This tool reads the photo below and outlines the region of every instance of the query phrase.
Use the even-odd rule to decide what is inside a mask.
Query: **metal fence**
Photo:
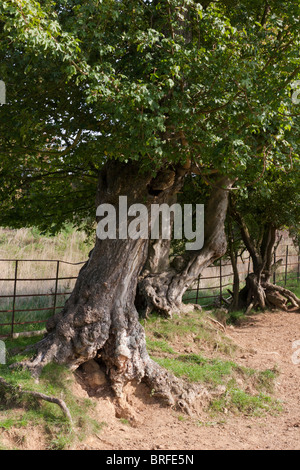
[[[202,307],[209,307],[214,305],[222,305],[225,299],[231,297],[228,291],[233,289],[233,278],[232,263],[221,258],[215,265],[208,267],[196,281],[187,291],[184,298],[187,301],[201,304]],[[300,258],[298,249],[293,244],[288,245],[279,245],[273,254],[274,264],[282,259],[282,263],[273,275],[273,283],[291,287],[298,287],[300,280]],[[246,255],[237,262],[240,279],[240,285],[243,286],[246,276],[253,270],[252,262],[250,256]]]
[[[62,307],[70,294],[78,276],[78,271],[85,262],[74,263],[58,260],[48,260],[0,259],[0,337],[15,337],[19,335],[27,335],[35,333],[45,326],[46,320]],[[217,263],[207,268],[187,291],[183,301],[197,303],[206,308],[217,303],[221,304],[229,295],[228,290],[233,288],[233,275],[231,263],[221,258]],[[299,286],[300,278],[300,262],[299,253],[293,245],[280,245],[274,255],[274,262],[282,258],[282,266],[273,274],[273,282],[291,286]],[[239,261],[238,266],[242,284],[247,275],[252,270],[252,264],[249,256],[243,258]],[[26,277],[26,272],[31,275]]]
[[[72,289],[69,281],[76,281],[78,273],[78,269],[86,262],[72,263],[60,260],[28,259],[0,259],[0,337],[12,337],[27,330],[33,331],[45,324],[46,320],[58,310],[62,308],[63,304],[71,293]],[[31,267],[39,264],[42,266],[43,270],[37,270],[37,275],[33,277],[29,277],[22,275],[22,269],[25,265],[30,266],[30,272],[36,271]],[[72,268],[72,275],[62,275],[61,270],[66,266]],[[38,273],[41,272],[48,272],[43,277]],[[63,280],[65,285],[60,285]],[[9,277],[4,276],[8,273]],[[58,299],[62,299],[61,303]]]

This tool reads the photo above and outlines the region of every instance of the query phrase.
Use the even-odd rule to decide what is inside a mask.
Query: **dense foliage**
[[[291,99],[294,83],[300,71],[299,30],[300,7],[298,2],[273,0],[263,2],[256,0],[213,1],[171,0],[167,1],[91,0],[4,0],[0,6],[0,77],[7,85],[7,104],[0,108],[0,171],[1,225],[21,226],[34,224],[43,229],[58,230],[66,220],[78,224],[94,219],[94,199],[99,171],[107,159],[112,158],[122,161],[138,160],[141,169],[154,171],[173,164],[192,162],[206,180],[212,169],[238,178],[236,185],[245,188],[257,181],[259,186],[267,171],[271,176],[271,186],[277,185],[283,199],[289,191],[286,186],[291,170],[295,175],[299,167],[299,108]],[[270,178],[262,183],[268,199]]]

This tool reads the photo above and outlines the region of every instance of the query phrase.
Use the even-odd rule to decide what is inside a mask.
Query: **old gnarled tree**
[[[187,253],[169,263],[167,245],[150,243],[146,240],[97,240],[88,261],[81,271],[73,293],[63,309],[48,322],[48,334],[37,346],[37,356],[27,365],[37,374],[48,361],[56,361],[74,368],[88,359],[97,357],[105,366],[116,394],[121,397],[124,384],[135,379],[145,381],[171,404],[180,403],[183,407],[198,393],[197,389],[174,377],[151,360],[146,350],[144,330],[139,322],[135,302],[137,284],[147,312],[154,308],[168,315],[182,309],[182,294],[203,268],[223,254],[226,248],[224,227],[229,191],[233,183],[240,188],[258,178],[262,171],[262,164],[285,171],[290,165],[290,150],[297,157],[297,132],[286,124],[286,114],[297,114],[289,97],[289,89],[298,72],[295,55],[299,42],[298,26],[299,5],[294,2],[273,2],[268,12],[259,2],[237,1],[235,9],[226,1],[210,2],[176,1],[110,1],[94,2],[66,0],[47,1],[24,0],[21,7],[18,2],[5,1],[0,4],[0,77],[7,85],[7,105],[0,107],[0,173],[1,225],[17,227],[34,225],[45,231],[57,232],[67,222],[88,228],[93,227],[97,204],[108,202],[117,208],[118,196],[127,196],[129,204],[171,203],[185,183],[186,176],[197,173],[206,181],[213,181],[205,216],[205,244],[201,250]]]

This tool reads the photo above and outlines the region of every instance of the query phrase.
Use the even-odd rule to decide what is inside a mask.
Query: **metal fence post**
[[[220,304],[222,304],[222,288],[223,290],[222,281],[222,258],[220,258]]]
[[[276,284],[276,269],[275,269],[274,270],[273,275],[273,284]],[[274,267],[275,268],[276,265],[276,249],[274,249]]]
[[[14,331],[15,313],[16,299],[17,285],[18,267],[18,260],[16,260],[15,264],[15,268],[14,285],[13,301],[12,312],[12,316],[11,333],[12,338],[13,336]]]
[[[200,274],[198,277],[197,283],[196,298],[196,302],[194,303],[198,304],[199,291],[200,279]]]
[[[285,287],[287,283],[287,279],[288,263],[288,255],[289,257],[288,252],[289,251],[288,248],[289,247],[287,244],[286,249],[286,255],[285,270],[285,279],[284,283]]]
[[[60,263],[61,262],[57,261],[56,272],[55,289],[54,296],[53,313],[54,314],[55,314],[57,302],[58,285],[58,281],[59,271]]]

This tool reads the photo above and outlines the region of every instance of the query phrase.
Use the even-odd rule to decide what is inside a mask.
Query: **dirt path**
[[[136,424],[132,426],[115,417],[114,408],[109,398],[98,397],[95,413],[98,419],[108,423],[103,431],[79,446],[78,449],[140,450],[166,449],[170,450],[225,449],[300,449],[300,396],[299,392],[300,364],[293,363],[292,356],[294,352],[294,362],[300,362],[300,352],[297,356],[300,345],[293,350],[293,342],[300,339],[300,315],[295,313],[276,312],[254,316],[253,321],[245,326],[237,328],[228,328],[227,333],[243,350],[235,360],[242,365],[263,370],[277,366],[280,372],[276,384],[275,397],[283,402],[283,412],[275,416],[269,415],[258,417],[252,417],[225,415],[223,423],[219,423],[204,415],[196,419],[187,418],[174,411],[162,407],[151,398],[143,386],[138,386],[136,396],[128,390],[128,398],[136,412]],[[199,420],[207,424],[199,426]]]

